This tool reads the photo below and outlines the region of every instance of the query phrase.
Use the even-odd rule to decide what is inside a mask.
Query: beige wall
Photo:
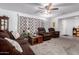
[[[55,23],[55,28],[54,26],[55,30],[58,30],[58,19],[56,18],[51,18],[50,28],[51,27],[53,27],[53,23]]]

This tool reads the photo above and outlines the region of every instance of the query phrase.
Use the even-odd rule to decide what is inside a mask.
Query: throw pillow
[[[16,39],[20,37],[20,34],[17,32],[12,32],[12,34],[14,37]]]
[[[24,52],[23,51],[21,47],[17,41],[9,39],[10,38],[5,38],[8,42],[12,44],[15,48],[17,50],[20,52]]]

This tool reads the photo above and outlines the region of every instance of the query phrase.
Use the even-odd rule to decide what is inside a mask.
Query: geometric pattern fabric
[[[40,27],[44,27],[44,23],[42,19],[39,19],[31,17],[21,16],[17,16],[19,17],[18,24],[18,31],[21,35],[22,34],[23,30],[27,31],[28,27],[32,35],[33,34],[37,32],[37,28]]]

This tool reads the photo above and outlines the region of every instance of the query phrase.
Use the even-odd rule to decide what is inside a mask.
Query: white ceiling
[[[39,17],[39,11],[38,7],[41,6],[41,3],[0,3],[0,8],[6,9],[9,10],[16,11],[29,14],[34,15],[38,15]],[[59,16],[70,13],[74,12],[79,11],[79,3],[54,3],[54,5],[53,3],[54,7],[58,7],[60,9],[58,10],[52,11],[52,15],[56,17]]]

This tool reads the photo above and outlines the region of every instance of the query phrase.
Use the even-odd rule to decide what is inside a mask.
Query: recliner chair
[[[43,37],[44,42],[45,41],[51,39],[51,34],[48,32],[46,32],[45,28],[41,27],[38,28],[38,33],[36,34],[44,36]]]
[[[59,37],[60,33],[59,31],[55,31],[55,29],[54,28],[50,28],[48,29],[49,31],[52,35],[52,37],[57,38],[55,37]]]

